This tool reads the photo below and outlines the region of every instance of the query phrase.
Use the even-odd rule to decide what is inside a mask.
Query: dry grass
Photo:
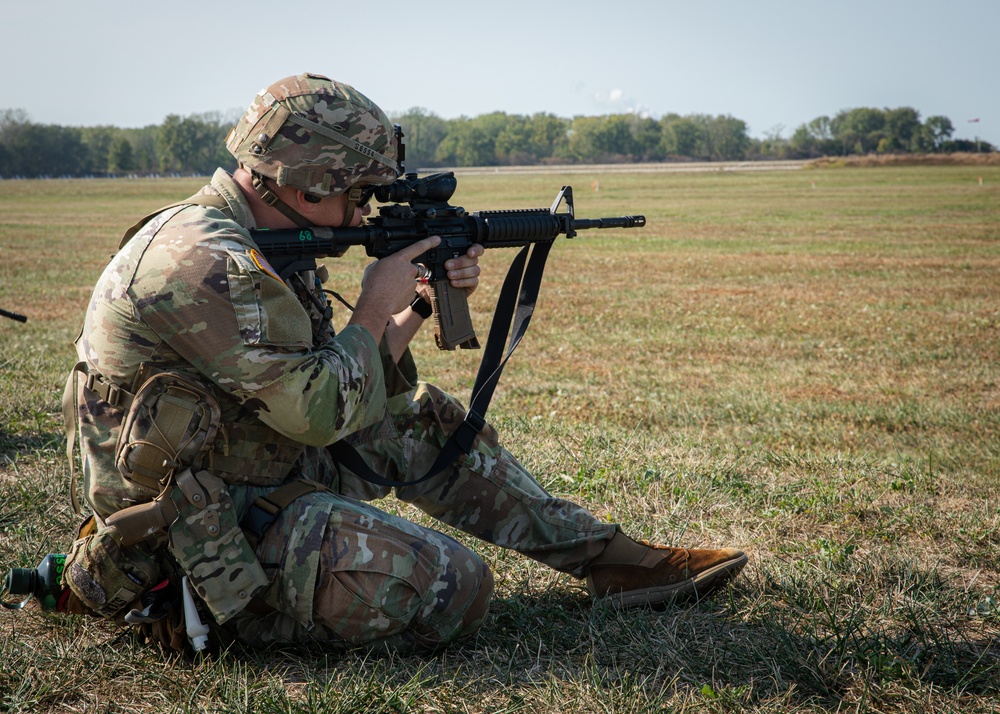
[[[473,543],[497,572],[498,595],[483,631],[473,640],[431,657],[392,657],[295,650],[256,653],[235,649],[203,662],[169,661],[107,623],[41,615],[35,610],[0,614],[0,711],[546,712],[748,711],[992,712],[1000,666],[1000,515],[1000,389],[996,349],[1000,336],[1000,167],[966,166],[844,168],[745,174],[462,177],[456,202],[470,209],[547,206],[561,183],[576,183],[578,216],[646,213],[650,223],[643,231],[590,232],[555,246],[531,330],[504,375],[491,415],[507,442],[553,492],[580,501],[637,535],[669,543],[743,546],[752,558],[745,575],[724,596],[691,607],[621,613],[590,602],[576,583],[505,551]],[[28,324],[0,323],[0,563],[23,567],[67,546],[74,520],[69,510],[57,401],[87,294],[123,226],[146,211],[195,190],[199,182],[52,182],[0,182],[0,306],[30,315]],[[416,347],[423,373],[464,399],[473,380],[478,354],[436,352],[426,334]],[[483,260],[490,278],[472,300],[473,316],[484,335],[509,251],[497,250]],[[351,254],[331,265],[335,283],[350,298],[365,257]]]

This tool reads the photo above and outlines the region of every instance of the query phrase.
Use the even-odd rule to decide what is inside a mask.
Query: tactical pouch
[[[149,377],[136,392],[122,425],[116,449],[116,466],[126,479],[147,488],[154,494],[160,494],[169,475],[177,469],[200,466],[205,455],[212,449],[221,421],[221,408],[211,389],[184,375],[174,372],[161,372]]]
[[[219,624],[240,612],[269,582],[253,550],[239,526],[236,509],[224,482],[206,471],[194,474],[189,468],[175,474],[175,486],[169,494],[178,510],[178,517],[168,528],[169,550]]]
[[[149,549],[140,544],[127,548],[121,547],[108,528],[76,540],[67,558],[64,573],[65,584],[83,603],[97,614],[107,618],[114,618],[155,584],[160,571],[159,564]]]

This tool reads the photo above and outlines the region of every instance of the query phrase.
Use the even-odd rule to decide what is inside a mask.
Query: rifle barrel
[[[574,219],[573,226],[576,230],[595,228],[599,229],[612,228],[623,228],[644,227],[646,222],[644,215],[627,215],[629,216],[608,217],[593,219]]]

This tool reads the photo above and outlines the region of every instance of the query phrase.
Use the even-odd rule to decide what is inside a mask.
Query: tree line
[[[954,125],[946,116],[932,116],[923,121],[915,108],[903,107],[894,109],[860,108],[845,110],[832,117],[822,116],[800,126],[786,139],[778,128],[762,139],[750,138],[746,122],[729,115],[667,114],[658,119],[631,113],[563,118],[550,113],[522,115],[499,112],[446,120],[420,107],[393,117],[406,133],[407,165],[410,170],[447,166],[534,165],[538,164],[797,159],[867,154],[995,151],[990,143],[953,139]],[[217,167],[235,169],[235,162],[224,146],[225,135],[238,118],[214,113],[186,116],[168,115],[162,124],[140,128],[72,127],[34,123],[22,109],[0,110],[0,177],[157,175],[162,174],[210,174]]]

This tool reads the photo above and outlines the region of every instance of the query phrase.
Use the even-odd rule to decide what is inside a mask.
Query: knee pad
[[[482,562],[482,575],[478,592],[463,616],[461,628],[454,637],[458,638],[472,635],[480,629],[487,614],[494,589],[495,581],[491,570],[487,564]]]

